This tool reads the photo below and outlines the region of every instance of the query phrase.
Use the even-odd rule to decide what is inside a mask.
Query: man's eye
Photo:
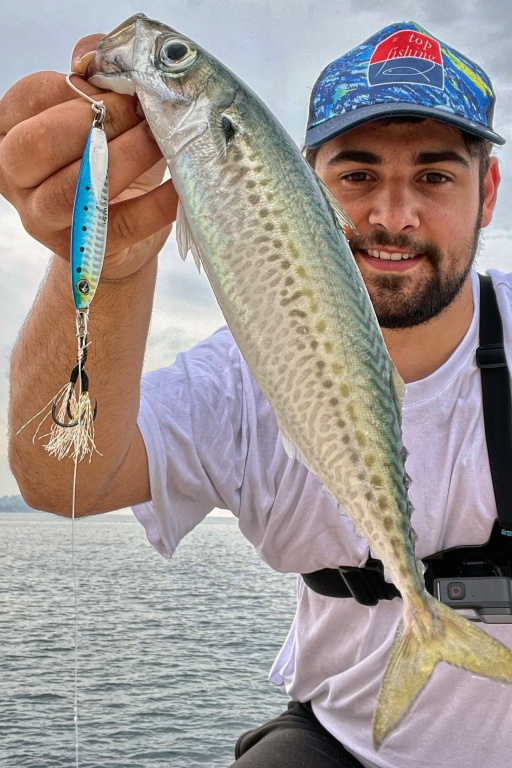
[[[352,183],[365,182],[370,178],[368,173],[360,171],[361,172],[354,172],[347,174],[343,175],[341,178],[342,181]]]
[[[439,172],[430,172],[425,174],[422,178],[424,180],[429,184],[434,185],[441,185],[451,180],[447,176]]]

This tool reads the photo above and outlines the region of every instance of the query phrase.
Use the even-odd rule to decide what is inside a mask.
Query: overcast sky
[[[502,165],[503,184],[493,224],[486,232],[478,264],[484,270],[492,266],[509,272],[512,267],[510,214],[512,199],[512,131],[509,117],[512,113],[511,64],[512,6],[507,0],[388,0],[385,4],[370,0],[157,0],[136,2],[46,0],[42,11],[35,11],[33,0],[4,1],[0,35],[3,58],[0,70],[0,93],[4,93],[18,78],[41,69],[68,71],[70,53],[76,40],[87,33],[108,32],[133,13],[142,12],[182,31],[213,53],[250,85],[272,109],[298,144],[302,142],[310,91],[322,67],[382,27],[397,21],[416,20],[432,33],[478,61],[493,79],[498,98],[494,127],[509,143],[497,153]],[[50,254],[25,233],[13,208],[0,197],[0,496],[19,492],[7,465],[6,450],[7,377],[9,356],[17,334],[43,278]],[[188,347],[211,332],[223,322],[204,274],[198,275],[191,260],[183,265],[171,238],[161,258],[158,288],[146,363],[147,369],[170,363],[178,350]]]

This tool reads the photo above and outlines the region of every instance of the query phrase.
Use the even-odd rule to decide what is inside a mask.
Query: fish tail
[[[402,618],[397,630],[389,661],[384,676],[373,724],[373,742],[377,750],[385,738],[400,722],[431,675],[438,661],[444,661],[478,675],[499,681],[512,683],[512,652],[501,643],[469,621],[459,616],[455,611],[428,595],[431,619],[419,632],[417,623],[408,627]]]

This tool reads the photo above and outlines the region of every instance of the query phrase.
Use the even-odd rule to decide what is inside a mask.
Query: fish
[[[180,200],[175,233],[182,258],[190,251],[198,266],[204,269],[227,323],[260,388],[274,410],[287,451],[313,471],[351,519],[402,595],[403,611],[384,674],[373,720],[373,743],[377,750],[402,720],[441,659],[474,674],[512,683],[512,654],[509,649],[426,592],[421,561],[416,557],[401,422],[404,384],[387,351],[369,296],[345,236],[351,225],[341,206],[305,161],[298,147],[263,102],[231,71],[191,38],[164,24],[137,13],[102,39],[87,67],[87,78],[97,87],[137,96],[151,131],[165,157]]]

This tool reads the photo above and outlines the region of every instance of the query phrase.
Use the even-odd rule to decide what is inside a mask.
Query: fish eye
[[[187,42],[177,39],[170,39],[161,48],[159,57],[162,64],[169,72],[180,72],[189,67],[195,60],[197,56],[197,51],[192,48]]]

